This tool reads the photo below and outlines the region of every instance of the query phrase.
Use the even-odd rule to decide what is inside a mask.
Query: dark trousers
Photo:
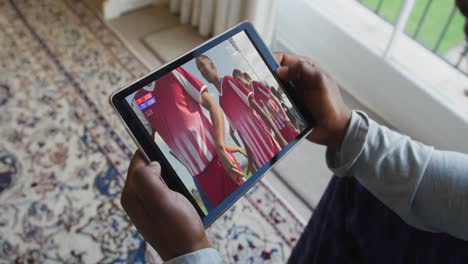
[[[288,263],[423,263],[468,263],[468,242],[456,239],[448,235],[421,231],[408,225],[372,195],[353,177],[347,177],[341,178],[333,177],[313,215],[291,255]]]

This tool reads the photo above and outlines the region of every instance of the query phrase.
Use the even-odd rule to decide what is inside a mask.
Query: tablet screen
[[[206,216],[218,207],[246,182],[274,158],[279,151],[298,136],[306,127],[303,117],[293,105],[284,90],[272,74],[245,32],[241,32],[220,43],[203,54],[180,66],[125,98],[127,102],[161,150],[197,203]]]

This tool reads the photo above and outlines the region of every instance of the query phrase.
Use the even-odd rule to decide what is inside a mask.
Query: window
[[[457,150],[468,153],[468,144],[462,135],[468,134],[468,97],[463,93],[468,87],[468,76],[465,72],[467,58],[460,13],[454,7],[454,2],[435,1],[427,7],[427,0],[348,0],[301,0],[295,1],[279,0],[276,38],[273,47],[307,55],[316,58],[335,78],[342,87],[362,103],[394,126],[412,137],[440,148]],[[459,51],[453,60],[447,53]],[[447,6],[442,10],[436,10],[442,2]],[[437,12],[442,18],[434,19]],[[407,19],[398,19],[404,17],[405,11]]]

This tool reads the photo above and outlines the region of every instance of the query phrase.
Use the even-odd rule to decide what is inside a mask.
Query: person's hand
[[[198,214],[190,202],[182,195],[169,189],[161,179],[160,174],[161,169],[159,163],[155,162],[147,164],[141,153],[137,151],[134,155],[128,169],[128,173],[121,197],[121,204],[133,223],[144,238],[158,253],[164,261],[201,249],[211,247],[206,235],[204,227]]]
[[[327,146],[335,150],[339,150],[345,135],[351,116],[351,110],[346,106],[341,97],[337,86],[334,80],[320,68],[320,66],[312,60],[308,58],[296,55],[283,53],[275,53],[275,57],[280,65],[276,73],[281,80],[292,81],[297,90],[297,94],[303,101],[310,115],[313,120],[309,120],[315,124],[313,131],[309,134],[308,139],[313,142]]]
[[[280,146],[282,148],[283,148],[288,145],[288,143],[280,133],[277,129],[277,132],[275,132],[275,138],[277,142]]]
[[[245,157],[247,157],[247,152],[245,148],[235,145],[226,145],[226,147],[230,152],[235,153],[239,153],[243,155]]]
[[[297,130],[293,123],[292,122],[289,118],[283,118],[282,121],[285,125],[286,126],[288,126],[296,130]]]
[[[218,148],[217,153],[219,157],[223,167],[234,182],[237,183],[236,179],[238,179],[242,182],[245,182],[246,178],[246,177],[243,172],[239,170],[237,164],[233,158],[227,151],[225,147],[222,147]]]
[[[253,175],[256,171],[257,170],[253,162],[254,161],[250,159],[248,162],[247,173],[247,174],[250,173]]]

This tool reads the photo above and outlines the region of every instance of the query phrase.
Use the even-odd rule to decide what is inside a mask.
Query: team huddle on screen
[[[215,86],[219,93],[219,105],[210,95],[205,84],[182,67],[179,67],[136,92],[132,105],[136,113],[144,116],[153,134],[157,133],[168,146],[172,154],[184,165],[213,207],[217,206],[243,183],[249,175],[253,174],[273,157],[285,146],[299,134],[298,130],[285,112],[280,101],[264,83],[251,79],[248,74],[238,69],[233,69],[232,76],[219,76],[214,62],[207,56],[202,55],[196,58],[196,66],[205,81]],[[236,145],[226,145],[224,117],[229,121],[231,136]],[[247,157],[247,167],[243,170],[233,154],[238,152]],[[209,112],[209,118],[203,113],[202,107]],[[234,131],[238,133],[240,140],[236,138]]]

